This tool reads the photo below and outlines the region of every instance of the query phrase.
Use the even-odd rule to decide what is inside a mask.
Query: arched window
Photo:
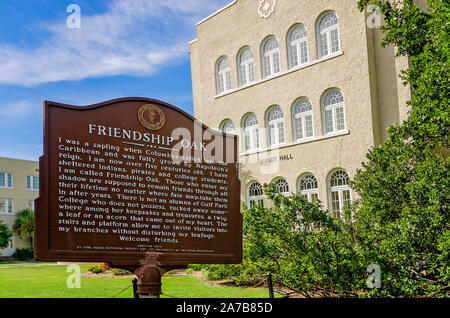
[[[250,114],[245,117],[243,121],[244,139],[244,147],[245,151],[250,151],[255,150],[259,148],[259,135],[258,122],[257,118],[255,114]]]
[[[224,133],[231,134],[235,134],[235,128],[233,122],[230,120],[225,120],[221,125],[220,130]]]
[[[248,47],[244,47],[246,48],[242,49],[238,57],[239,73],[239,85],[242,86],[246,85],[255,81],[254,64],[254,59],[252,50]]]
[[[312,105],[308,98],[301,98],[294,103],[293,110],[294,136],[296,140],[300,140],[305,138],[309,138],[314,136],[313,122],[313,114]]]
[[[281,71],[280,64],[280,53],[279,46],[278,42],[275,37],[269,37],[264,43],[262,47],[263,76],[264,78],[269,77],[280,72]]]
[[[283,195],[288,196],[289,194],[289,187],[288,183],[285,179],[281,178],[278,179],[273,182],[274,186],[275,185],[277,192],[278,192]]]
[[[284,121],[284,117],[283,112],[279,106],[276,106],[271,108],[267,115],[267,129],[268,143],[269,147],[277,146],[284,143],[285,141]]]
[[[249,185],[247,193],[248,205],[250,208],[254,207],[258,207],[262,208],[264,207],[263,200],[263,188],[260,183],[256,182],[254,182]]]
[[[351,203],[351,190],[349,184],[350,179],[346,171],[342,170],[337,170],[331,174],[329,181],[330,196],[331,200],[330,204],[330,208],[335,218],[339,218],[343,216],[343,212],[345,207]]]
[[[288,38],[288,44],[289,64],[290,68],[293,68],[299,66],[308,62],[308,52],[307,37],[307,33],[306,29],[303,24],[299,24],[294,26],[289,33]]]
[[[301,178],[298,184],[298,191],[302,198],[308,201],[308,202],[312,202],[318,200],[318,183],[316,178],[311,174],[307,174]]]
[[[339,26],[339,21],[337,16],[335,12],[327,12],[319,19],[318,28],[318,37],[319,53],[319,57],[322,58],[331,55],[340,51]]]
[[[227,57],[222,57],[218,62],[216,67],[217,87],[217,94],[221,94],[230,90],[231,90],[232,85],[231,84],[231,67],[229,61]]]
[[[324,131],[325,134],[333,133],[346,130],[346,122],[345,111],[344,98],[340,90],[334,89],[327,92],[324,96],[322,100],[323,113]]]

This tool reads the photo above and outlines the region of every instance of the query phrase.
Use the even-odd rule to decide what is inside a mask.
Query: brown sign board
[[[106,262],[116,266],[138,265],[148,251],[159,254],[159,262],[167,267],[185,264],[229,264],[242,262],[242,216],[240,212],[240,182],[238,178],[238,137],[211,130],[183,111],[167,103],[147,98],[123,98],[90,106],[80,107],[48,102],[44,102],[44,153],[40,160],[40,196],[36,201],[35,258],[42,261],[87,262]]]

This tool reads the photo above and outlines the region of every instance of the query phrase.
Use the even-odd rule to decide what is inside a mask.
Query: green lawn
[[[71,273],[66,272],[67,266],[63,265],[45,264],[26,264],[0,263],[0,298],[112,298],[122,290],[131,285],[132,278],[117,277],[109,278],[95,278],[81,277],[81,288],[76,288],[72,289],[68,288],[66,283],[67,279]],[[241,288],[211,286],[206,284],[199,279],[192,277],[163,277],[163,284],[162,289],[163,293],[163,297],[173,296],[179,298],[268,298],[268,289],[254,288],[245,289]],[[118,298],[132,298],[134,294],[131,287],[124,292],[116,297]],[[81,273],[87,272],[88,265],[81,265]]]

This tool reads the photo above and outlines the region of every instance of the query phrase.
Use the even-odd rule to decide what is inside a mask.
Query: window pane
[[[316,193],[312,193],[311,196],[311,202],[318,201],[318,194]]]
[[[229,71],[227,72],[226,73],[226,88],[224,89],[229,90],[231,89],[231,72]]]
[[[338,24],[338,20],[337,16],[335,12],[329,12],[323,16],[319,29],[322,31],[323,30],[329,28]]]
[[[264,204],[262,199],[261,199],[259,200],[258,201],[258,205],[260,208],[264,208]]]
[[[8,188],[12,188],[12,174],[7,174],[8,178],[7,182],[7,186]]]
[[[336,192],[332,192],[332,208],[333,216],[336,218],[340,218],[341,207],[340,206],[339,193],[337,190]]]
[[[4,173],[0,173],[0,187],[4,187],[6,186],[5,181],[5,175]]]
[[[337,130],[344,130],[345,128],[344,108],[342,107],[338,107],[340,108],[336,108],[336,122]]]
[[[303,117],[302,117],[295,119],[296,127],[296,135],[297,139],[301,139],[304,138],[303,131]]]
[[[246,84],[247,82],[246,76],[246,72],[245,65],[244,66],[240,66],[239,69],[239,78],[240,84],[241,86]]]
[[[6,213],[6,199],[2,198],[0,198],[0,213]]]
[[[351,201],[350,190],[344,190],[343,193],[343,199],[344,207],[348,207],[351,203]]]
[[[292,47],[291,45],[291,67],[295,67],[298,66],[298,47],[297,45],[293,45]]]
[[[272,123],[269,127],[270,141],[270,145],[275,145],[276,143],[275,129],[275,125],[273,124]]]
[[[346,171],[337,171],[332,174],[330,182],[331,187],[347,186],[349,183],[349,177]]]
[[[334,29],[330,31],[331,43],[331,52],[334,53],[338,52],[340,48],[339,47],[339,36],[338,29]]]
[[[255,148],[259,148],[259,132],[258,128],[255,128],[254,130],[254,134]]]
[[[325,113],[325,121],[326,133],[330,133],[334,131],[333,126],[333,111],[331,110],[326,110]]]
[[[329,55],[328,54],[328,44],[327,33],[325,33],[320,35],[320,49],[321,57]]]
[[[223,123],[221,130],[222,132],[230,134],[234,134],[234,132],[235,128],[233,122],[231,120],[227,120],[227,121]]]
[[[286,180],[282,179],[278,179],[274,184],[275,184],[276,188],[279,193],[285,194],[289,193],[289,186]]]
[[[309,116],[305,116],[305,121],[306,137],[312,137],[313,135],[313,124],[312,115],[307,115]]]
[[[271,67],[270,58],[269,56],[265,56],[264,59],[264,73],[265,71],[264,76],[266,77],[271,75],[272,74],[271,71]]]
[[[247,151],[251,149],[250,138],[249,132],[246,132],[245,135],[245,150]]]
[[[34,190],[38,190],[39,188],[39,177],[35,177],[34,175],[33,180],[33,188]]]
[[[303,64],[308,62],[308,57],[307,46],[307,42],[305,41],[300,43],[301,59],[301,63]]]
[[[318,183],[316,178],[312,175],[307,175],[303,177],[302,178],[300,182],[300,191],[315,190],[318,188]]]
[[[252,62],[248,64],[249,73],[248,71],[249,77],[249,82],[254,82],[255,80],[254,67],[254,63]]]
[[[218,77],[218,92],[219,94],[223,92],[224,92],[224,81],[223,74],[219,74]]]
[[[274,71],[274,73],[279,73],[280,71],[280,62],[279,53],[277,52],[273,54]]]
[[[342,94],[339,90],[330,90],[326,95],[324,99],[324,106],[328,106],[335,105],[340,103],[344,103],[344,98]]]
[[[283,122],[279,122],[278,125],[278,136],[279,134],[278,138],[278,140],[279,138],[278,143],[284,143],[285,141],[284,128],[284,124]]]
[[[12,199],[8,199],[6,200],[8,209],[6,210],[8,210],[7,213],[11,213],[12,215],[13,211],[13,201]]]

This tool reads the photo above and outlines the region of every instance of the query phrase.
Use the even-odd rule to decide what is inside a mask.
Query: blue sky
[[[56,0],[0,0],[0,156],[37,161],[42,153],[43,129],[42,105],[45,100],[83,106],[121,97],[136,96],[160,99],[193,113],[192,93],[188,42],[196,38],[195,23],[228,4],[230,0],[75,0],[70,1]],[[81,28],[68,28],[66,21],[71,14],[65,10],[71,4],[77,4],[81,9]]]

